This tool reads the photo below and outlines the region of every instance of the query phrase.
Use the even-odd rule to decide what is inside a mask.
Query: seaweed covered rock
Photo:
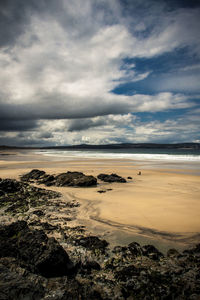
[[[45,277],[55,277],[59,276],[68,275],[72,270],[73,265],[68,255],[65,251],[54,238],[48,238],[46,234],[41,230],[31,230],[25,221],[19,221],[6,226],[0,226],[0,257],[14,257],[19,261],[20,265],[24,267],[30,271],[41,275]]]
[[[0,189],[2,194],[9,193],[14,193],[20,191],[20,190],[22,187],[21,183],[15,180],[11,179],[5,179],[0,181]]]
[[[44,184],[47,186],[55,185],[56,186],[68,186],[81,187],[85,187],[96,186],[97,184],[97,179],[93,176],[89,175],[91,176],[86,175],[81,172],[73,172],[67,171],[69,172],[59,174],[56,176],[46,174],[45,172],[40,170],[35,169],[30,172],[21,176],[21,180],[24,181],[31,182],[29,181],[34,181],[38,184]]]
[[[88,176],[80,172],[69,172],[65,173],[62,173],[55,177],[55,182],[56,186],[74,186],[85,187],[94,186],[98,183],[97,182],[96,178],[92,176]]]
[[[21,180],[24,181],[37,180],[39,179],[46,174],[45,171],[40,170],[36,169],[34,169],[28,173],[21,176]]]
[[[11,179],[5,179],[0,181],[0,207],[6,207],[5,212],[13,214],[22,213],[28,211],[30,207],[35,207],[43,205],[50,199],[58,198],[62,195],[57,192],[43,189],[32,186],[25,182],[21,182]]]
[[[99,179],[105,182],[110,182],[108,183],[117,182],[125,183],[126,181],[126,179],[116,174],[110,174],[112,175],[104,174],[100,174],[96,177]]]

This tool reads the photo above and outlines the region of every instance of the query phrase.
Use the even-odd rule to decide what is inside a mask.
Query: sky
[[[167,143],[200,142],[200,0],[52,0],[0,0],[0,145],[27,146],[53,146],[83,144],[136,143]]]

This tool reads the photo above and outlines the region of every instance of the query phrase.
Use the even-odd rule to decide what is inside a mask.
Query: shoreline
[[[86,226],[91,233],[98,234],[109,241],[114,245],[124,245],[134,240],[143,244],[148,243],[153,244],[165,253],[168,249],[174,247],[180,250],[197,243],[200,239],[199,235],[200,229],[199,215],[200,207],[197,200],[200,190],[199,186],[200,178],[194,170],[166,169],[150,169],[145,166],[145,162],[141,163],[125,160],[108,160],[98,159],[55,161],[51,161],[51,157],[46,157],[29,152],[17,154],[12,157],[7,155],[6,160],[0,160],[0,177],[7,178],[19,179],[19,175],[28,172],[35,167],[45,171],[50,174],[57,174],[65,171],[80,171],[86,174],[96,176],[100,173],[116,173],[125,177],[132,176],[133,180],[129,181],[125,184],[109,184],[102,183],[94,188],[60,188],[50,187],[50,189],[60,191],[67,200],[70,196],[80,202],[81,206],[78,210],[77,218],[72,224]],[[96,191],[100,189],[105,189],[109,186],[113,190],[100,194]],[[137,176],[138,170],[142,170],[142,176]],[[160,203],[159,197],[164,199],[165,202]],[[170,211],[169,213],[163,212],[165,209]],[[168,198],[165,193],[169,194]],[[148,198],[149,203],[145,200]]]

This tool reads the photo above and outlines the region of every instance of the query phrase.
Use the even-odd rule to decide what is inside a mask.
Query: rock
[[[105,248],[108,246],[108,242],[106,240],[102,240],[95,236],[90,236],[86,237],[83,237],[79,239],[76,239],[75,244],[86,248],[90,250],[99,250],[101,252],[105,252]]]
[[[119,254],[125,254],[127,250],[127,247],[123,246],[116,246],[114,247],[112,252],[117,254],[121,253]]]
[[[162,256],[163,258],[163,254],[157,249],[152,245],[146,245],[142,247],[142,251],[144,256],[148,256],[150,258],[154,260],[159,260]]]
[[[129,176],[126,178],[131,180],[132,178],[133,177]]]
[[[65,251],[54,238],[48,238],[46,234],[41,230],[30,230],[25,221],[19,221],[7,226],[0,226],[0,257],[13,257],[19,260],[20,265],[25,268],[34,273],[39,274],[45,277],[56,277],[60,276],[67,275],[72,272],[73,265]]]
[[[22,187],[22,185],[18,181],[10,179],[5,179],[0,181],[0,190],[4,193],[14,193],[20,191],[20,190]]]
[[[55,178],[53,175],[46,175],[48,174],[45,175],[40,179],[38,181],[39,184],[45,184],[46,186],[50,186],[54,184]]]
[[[21,180],[24,181],[34,181],[38,184],[45,184],[46,186],[50,186],[54,185],[59,186],[66,186],[83,187],[96,186],[97,184],[97,180],[95,177],[86,175],[81,172],[72,172],[62,173],[56,176],[46,174],[44,171],[33,169],[32,171],[28,173],[21,176]]]
[[[133,242],[129,244],[128,247],[129,250],[133,256],[141,256],[143,255],[143,251],[141,246],[136,242]]]
[[[11,271],[9,267],[4,265],[0,260],[0,299],[3,300],[9,300],[13,299],[22,300],[28,299],[26,300],[39,300],[43,298],[44,294],[44,289],[41,283],[32,280],[32,278],[25,278],[25,276],[14,271],[13,270]],[[12,267],[12,261],[10,261],[9,266]]]
[[[110,174],[112,175],[104,174],[100,174],[96,177],[99,179],[105,182],[110,182],[108,183],[117,182],[125,183],[126,181],[126,179],[125,179],[120,176],[116,174]]]
[[[40,225],[42,226],[43,230],[48,231],[46,232],[50,232],[58,229],[60,228],[56,225],[53,225],[46,222],[41,222]]]
[[[91,274],[91,271],[94,270],[99,271],[101,268],[99,264],[95,261],[87,261],[86,263],[82,263],[81,266],[80,271],[79,269],[79,273],[84,274]]]
[[[5,192],[1,190],[0,191],[0,196],[4,196],[5,194]]]
[[[32,186],[27,183],[9,179],[5,179],[0,182],[1,185],[2,195],[0,193],[0,207],[7,206],[6,210],[5,211],[14,215],[18,213],[23,213],[29,210],[30,207],[35,207],[43,205],[47,203],[49,199],[57,198],[61,196],[61,194],[57,192],[52,191],[38,188]]]
[[[188,249],[183,251],[184,254],[195,254],[200,253],[200,244],[197,244],[194,248]]]
[[[141,270],[132,265],[128,265],[130,266],[127,266],[117,271],[116,270],[115,277],[116,280],[125,282],[130,278],[134,276],[138,276],[139,275]]]
[[[21,176],[21,180],[24,181],[37,180],[46,174],[45,171],[43,171],[36,169],[34,169],[28,173]]]
[[[68,172],[66,173],[62,173],[55,177],[55,182],[56,186],[72,186],[85,187],[94,186],[97,184],[97,180],[95,177],[91,176],[84,175],[83,173],[79,172]]]
[[[167,257],[173,257],[171,258],[176,257],[177,257],[181,254],[175,249],[169,249],[167,253]]]
[[[139,171],[137,175],[141,175],[141,171]]]
[[[41,210],[36,210],[32,212],[34,214],[38,216],[39,217],[43,216],[46,214]]]
[[[104,190],[99,190],[96,192],[101,193],[106,193],[106,191]]]
[[[110,298],[106,297],[102,297],[100,292],[99,291],[95,289],[94,283],[88,283],[87,281],[82,283],[78,282],[78,281],[74,279],[66,282],[65,286],[65,291],[63,295],[59,300],[79,300],[77,299],[84,300],[103,300],[103,299],[107,300],[111,300]],[[101,290],[102,292],[102,288],[101,286]],[[54,298],[50,299],[53,300]]]

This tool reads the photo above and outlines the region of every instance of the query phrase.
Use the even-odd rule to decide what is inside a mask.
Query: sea
[[[129,160],[130,164],[132,163],[141,165],[141,161],[144,168],[148,167],[153,168],[166,166],[166,167],[171,169],[176,168],[190,169],[195,170],[200,174],[200,149],[135,149],[125,148],[123,149],[91,149],[75,150],[45,149],[34,152],[37,154],[41,154],[47,158],[48,157],[55,161],[56,160],[88,160],[92,159],[105,160],[112,160],[112,159],[123,162],[125,160]]]
[[[190,150],[184,149],[134,149],[126,148],[124,149],[103,149],[99,150],[95,149],[79,150],[66,150],[52,149],[36,151],[37,154],[42,154],[46,156],[53,156],[58,157],[73,158],[77,159],[78,158],[109,159],[119,159],[142,160],[150,160],[171,161],[194,162],[200,162],[200,149],[188,149]]]

